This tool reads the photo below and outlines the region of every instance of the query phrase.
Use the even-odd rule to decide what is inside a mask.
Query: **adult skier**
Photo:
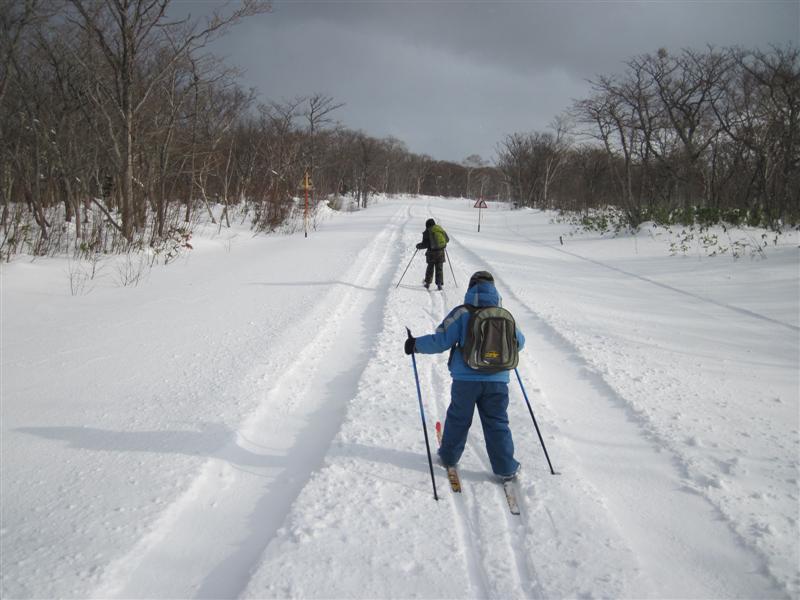
[[[474,369],[467,365],[459,349],[468,344],[468,327],[472,314],[477,307],[500,307],[502,300],[494,284],[493,276],[488,271],[478,271],[472,275],[464,300],[465,305],[453,308],[433,334],[413,338],[409,333],[404,348],[406,354],[418,353],[433,354],[451,350],[448,366],[452,379],[450,404],[447,411],[442,440],[438,453],[440,461],[444,467],[456,466],[464,450],[474,411],[477,407],[483,429],[486,447],[493,472],[502,479],[510,480],[516,477],[520,464],[514,457],[514,446],[507,412],[509,400],[508,391],[509,371],[484,372]],[[516,326],[515,331],[518,351],[523,348],[526,338]]]
[[[443,266],[445,259],[445,249],[446,245],[449,241],[449,237],[443,228],[435,223],[434,219],[430,218],[426,221],[426,228],[422,235],[422,241],[416,245],[416,249],[426,249],[426,262],[427,264],[425,278],[423,284],[427,290],[434,279],[434,270],[435,272],[435,280],[438,290],[442,290],[444,285]]]

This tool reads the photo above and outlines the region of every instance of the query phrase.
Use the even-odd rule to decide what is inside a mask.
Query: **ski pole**
[[[554,470],[547,451],[532,409],[530,402],[527,395],[517,368],[514,369],[516,375],[533,422],[535,428],[549,466],[552,476],[557,474]]]
[[[419,248],[417,248],[414,254],[408,264],[401,277],[396,286],[396,288],[397,288],[402,280],[411,264],[411,263],[419,250]]]
[[[458,286],[453,269],[452,264],[452,263],[449,258],[449,254],[448,254],[445,246],[445,253],[447,260],[448,264],[449,264],[451,269],[451,273],[453,277],[455,286],[458,287]]]
[[[438,496],[436,487],[431,455],[428,435],[427,431],[423,405],[421,397],[421,393],[417,368],[414,354],[412,351],[411,355],[413,368],[415,379],[418,398],[426,448],[431,478],[433,487],[434,499],[438,502]],[[409,339],[413,337],[408,327],[406,327]]]

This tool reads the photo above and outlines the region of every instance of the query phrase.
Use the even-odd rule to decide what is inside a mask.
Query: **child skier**
[[[446,467],[456,465],[463,453],[476,405],[480,417],[485,439],[486,448],[493,472],[505,481],[515,478],[521,464],[514,459],[514,449],[507,411],[509,399],[508,394],[509,370],[486,372],[472,368],[466,363],[460,349],[469,343],[468,332],[470,321],[476,307],[501,307],[501,298],[494,284],[493,276],[484,270],[472,274],[464,300],[465,304],[452,309],[433,334],[415,338],[409,335],[404,348],[406,354],[418,353],[431,354],[451,351],[448,364],[452,379],[450,404],[447,411],[442,441],[438,452],[440,461]],[[516,351],[523,348],[525,339],[521,331],[514,326],[517,346]]]
[[[443,266],[445,259],[445,249],[446,245],[449,241],[449,237],[443,228],[435,223],[434,219],[430,218],[426,221],[426,228],[422,235],[422,241],[416,245],[416,249],[426,249],[426,260],[427,264],[425,277],[423,285],[427,290],[433,280],[435,270],[435,280],[438,290],[442,290],[444,282],[443,277]]]

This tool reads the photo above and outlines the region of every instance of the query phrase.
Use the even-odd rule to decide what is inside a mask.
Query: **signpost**
[[[479,209],[479,216],[478,227],[477,231],[480,232],[481,218],[481,210],[488,207],[487,203],[481,197],[480,199],[476,201],[473,207]]]

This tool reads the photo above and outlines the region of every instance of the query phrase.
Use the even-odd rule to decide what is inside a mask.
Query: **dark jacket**
[[[426,228],[423,232],[422,237],[422,241],[416,245],[416,249],[426,249],[426,263],[444,263],[446,254],[444,248],[438,249],[437,250],[431,249],[430,238],[430,228]],[[445,232],[445,236],[449,242],[449,238]]]
[[[415,344],[417,352],[425,354],[432,354],[446,351],[457,345],[463,345],[466,341],[468,324],[470,319],[470,311],[462,305],[453,309],[446,317],[433,334],[417,337]],[[509,371],[502,371],[495,373],[487,373],[479,372],[469,367],[464,361],[460,351],[457,347],[449,363],[449,369],[453,380],[509,382]],[[492,283],[482,281],[467,290],[464,300],[466,304],[478,307],[483,306],[502,306],[502,299]],[[516,333],[519,351],[525,346],[525,338],[518,327]]]

